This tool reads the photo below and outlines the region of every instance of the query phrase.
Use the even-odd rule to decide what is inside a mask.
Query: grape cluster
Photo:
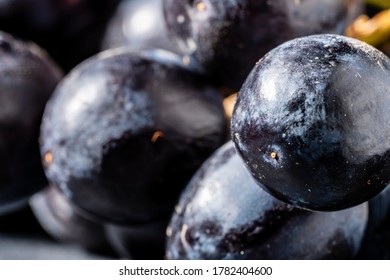
[[[386,244],[390,209],[390,194],[387,186],[390,182],[390,59],[377,49],[359,40],[344,36],[344,30],[366,9],[362,0],[231,0],[181,0],[49,1],[10,0],[0,4],[0,169],[0,248],[0,258],[45,259],[64,258],[189,259],[342,259],[387,258],[390,244]],[[223,98],[237,92],[237,100],[230,120]],[[17,242],[30,250],[15,246]]]

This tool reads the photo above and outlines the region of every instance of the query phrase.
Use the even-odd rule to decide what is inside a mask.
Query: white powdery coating
[[[390,101],[389,71],[390,63],[388,58],[383,54],[365,43],[349,38],[337,35],[314,35],[290,41],[273,50],[260,60],[248,79],[251,83],[245,83],[239,94],[243,104],[235,107],[237,119],[241,119],[239,126],[246,127],[251,126],[273,128],[277,131],[283,129],[283,134],[279,135],[278,139],[288,142],[290,138],[299,139],[304,143],[316,149],[342,142],[346,138],[345,149],[345,155],[361,153],[363,159],[376,154],[383,154],[390,146],[390,112],[387,105]],[[334,111],[328,110],[325,105],[336,101],[335,95],[343,106],[344,116],[348,121],[340,121],[340,126],[329,123],[341,117],[334,115]],[[317,125],[318,139],[313,140],[313,135],[309,136],[308,131],[312,129],[313,125]],[[343,44],[353,51],[344,53],[336,53],[335,48],[343,48]],[[239,141],[240,135],[236,132],[235,137],[237,146],[242,150],[247,150]],[[296,101],[297,106],[292,109],[290,105]],[[359,162],[360,158],[353,158],[354,161]],[[355,145],[359,142],[366,145]],[[238,125],[233,123],[233,128]]]
[[[51,152],[51,147],[56,147],[52,159],[63,164],[53,164],[48,170],[49,174],[57,178],[58,182],[66,182],[70,175],[81,178],[89,177],[101,164],[103,153],[101,148],[111,140],[119,139],[125,133],[131,134],[142,128],[150,127],[153,123],[153,115],[151,111],[151,102],[145,93],[133,91],[109,80],[116,78],[103,75],[97,75],[93,77],[80,75],[75,71],[62,84],[48,107],[43,128],[43,133],[50,133],[50,140],[43,143],[42,152]],[[62,140],[67,143],[61,144]],[[55,123],[55,127],[50,124]]]
[[[270,252],[268,256],[283,258],[305,258],[304,252],[312,247],[311,258],[322,258],[333,254],[330,250],[346,242],[351,249],[357,250],[362,239],[368,215],[368,204],[362,204],[356,207],[337,212],[311,212],[301,209],[299,214],[287,214],[294,208],[276,199],[261,189],[255,182],[245,168],[241,159],[238,155],[227,156],[227,152],[231,152],[231,142],[226,144],[203,166],[201,171],[194,176],[192,181],[183,194],[177,207],[170,229],[170,235],[173,239],[171,245],[173,249],[168,248],[172,259],[180,258],[177,248],[181,246],[187,259],[197,259],[221,257],[225,259],[236,259],[239,255],[245,259],[246,250],[253,251],[256,247]],[[257,229],[253,228],[248,231],[259,238],[263,231],[271,231],[272,235],[259,239],[253,248],[244,246],[240,250],[221,249],[224,245],[228,246],[229,233],[235,232],[239,234],[240,230],[246,228],[255,224]],[[289,215],[281,227],[276,226],[283,213]],[[238,239],[234,241],[244,244],[248,241],[244,239]],[[212,233],[214,227],[218,228],[218,233]],[[279,215],[275,215],[274,211],[280,211]],[[210,232],[207,232],[207,226],[210,226]]]
[[[189,259],[199,259],[205,254],[209,255],[214,253],[218,254],[218,245],[229,231],[234,230],[245,225],[250,221],[258,221],[263,218],[259,212],[259,209],[270,209],[277,208],[277,205],[284,205],[284,203],[277,200],[260,188],[251,177],[239,156],[234,156],[229,158],[223,166],[215,165],[218,171],[210,172],[206,172],[199,189],[197,185],[190,185],[183,194],[180,205],[180,209],[182,212],[184,224],[180,230],[182,234],[175,237],[180,237],[180,241],[187,254]],[[194,225],[201,225],[208,221],[215,221],[221,233],[216,236],[211,236],[206,232],[200,230],[194,231]],[[214,166],[214,161],[221,161],[221,154],[233,149],[231,142],[222,147],[218,152],[218,156],[210,159],[209,167]],[[197,239],[196,244],[188,245],[185,236],[187,231],[192,229],[192,238]],[[230,171],[221,183],[221,175],[225,169]],[[242,167],[237,169],[238,161],[241,163]],[[200,179],[195,176],[193,180],[196,182]],[[243,206],[246,209],[253,209],[253,211],[243,210]],[[242,185],[243,190],[236,188]],[[245,181],[245,185],[241,184]]]

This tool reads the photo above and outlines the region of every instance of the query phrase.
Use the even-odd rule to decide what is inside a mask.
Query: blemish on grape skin
[[[45,153],[44,156],[44,162],[46,165],[50,165],[53,161],[53,154],[49,151]]]
[[[154,143],[160,138],[163,138],[164,137],[164,133],[161,131],[158,131],[154,132],[154,133],[151,138],[151,142]]]

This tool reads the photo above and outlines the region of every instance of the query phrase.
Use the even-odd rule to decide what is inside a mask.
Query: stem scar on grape
[[[53,161],[53,154],[49,151],[45,153],[44,156],[44,162],[46,165],[50,165]]]

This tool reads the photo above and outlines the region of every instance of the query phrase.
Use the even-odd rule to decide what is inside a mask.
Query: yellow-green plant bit
[[[374,46],[379,46],[384,43],[390,40],[390,9],[380,12],[370,19],[367,15],[361,15],[348,27],[346,31],[346,35],[360,40]],[[381,1],[384,2],[390,3],[390,1]]]
[[[389,9],[390,7],[390,0],[365,0],[366,4],[373,5],[383,9]]]

